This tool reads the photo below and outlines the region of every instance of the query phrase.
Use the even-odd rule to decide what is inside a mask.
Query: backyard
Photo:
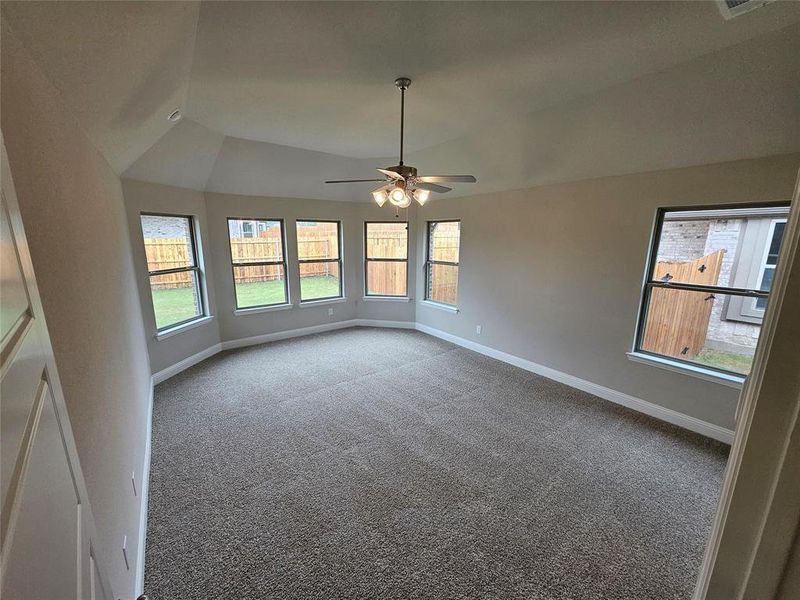
[[[199,311],[195,301],[195,291],[193,287],[183,287],[179,288],[152,289],[157,328],[161,329],[170,325],[182,322],[197,316]],[[284,282],[280,280],[237,284],[236,288],[237,306],[241,308],[283,303],[287,300],[284,294]],[[303,299],[325,298],[339,295],[339,281],[337,277],[323,276],[313,276],[300,279]]]

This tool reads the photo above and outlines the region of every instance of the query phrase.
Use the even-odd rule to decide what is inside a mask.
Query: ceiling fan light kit
[[[453,175],[419,176],[416,167],[404,165],[403,159],[404,141],[404,104],[405,92],[411,84],[411,79],[401,76],[394,81],[401,93],[400,146],[399,165],[376,169],[384,175],[386,179],[329,180],[324,183],[382,182],[381,186],[371,192],[374,200],[380,208],[387,202],[400,209],[407,208],[414,200],[422,207],[429,198],[431,192],[444,193],[453,189],[439,184],[452,182],[459,183],[474,183],[478,180],[472,175]]]

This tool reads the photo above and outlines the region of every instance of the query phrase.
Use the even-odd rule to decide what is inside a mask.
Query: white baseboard
[[[147,526],[150,463],[151,457],[152,421],[154,386],[154,377],[151,377],[151,383],[147,409],[144,456],[141,478],[139,483],[140,505],[140,519],[138,536],[137,557],[135,579],[135,592],[137,596],[144,594],[144,578],[145,550]]]
[[[559,382],[637,411],[728,444],[732,443],[734,435],[733,431],[676,411],[597,384],[557,370],[477,343],[422,324],[416,323],[417,330],[493,358]]]
[[[356,326],[370,327],[389,328],[410,329],[415,330],[417,325],[415,322],[403,321],[374,320],[372,319],[354,319],[352,323]]]
[[[218,353],[222,348],[222,344],[216,344],[184,359],[173,365],[153,374],[153,384],[156,385],[198,363]]]

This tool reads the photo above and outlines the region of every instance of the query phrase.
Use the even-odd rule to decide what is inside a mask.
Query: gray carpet
[[[357,328],[222,353],[157,386],[155,396],[145,589],[153,600],[289,598],[293,599],[398,598],[606,599],[689,599],[713,516],[728,448],[552,381],[414,331]]]

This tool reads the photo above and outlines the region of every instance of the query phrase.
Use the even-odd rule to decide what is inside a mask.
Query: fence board
[[[715,299],[712,295],[706,293],[660,288],[652,288],[642,346],[644,350],[668,356],[691,358],[697,355],[704,347],[711,313]],[[662,279],[668,272],[677,282],[707,285],[717,285],[725,250],[718,251],[692,261],[679,262],[661,261],[656,263],[654,279]]]

